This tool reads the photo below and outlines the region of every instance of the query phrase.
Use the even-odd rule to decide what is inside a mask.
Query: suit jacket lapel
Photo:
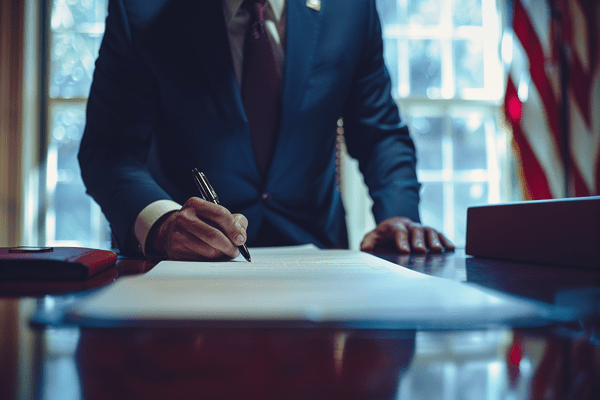
[[[306,85],[314,60],[315,49],[318,41],[322,11],[318,12],[307,7],[304,0],[287,0],[286,11],[286,34],[284,80],[282,99],[282,110],[279,133],[273,160],[268,175],[268,180],[280,174],[277,165],[285,164],[289,155],[285,153],[285,149],[289,148],[287,140],[297,125],[297,120],[301,114],[300,110],[306,94]]]
[[[287,0],[286,11],[286,39],[284,79],[283,94],[282,127],[294,123],[294,119],[298,116],[298,111],[304,99],[306,84],[314,59],[315,49],[319,35],[322,11],[316,11],[307,7],[304,0]]]
[[[188,1],[189,9],[184,15],[182,22],[190,36],[197,39],[198,46],[189,50],[195,53],[195,57],[207,78],[215,97],[221,105],[221,109],[225,114],[227,120],[236,125],[246,123],[245,115],[239,86],[236,79],[230,52],[230,46],[223,14],[221,0],[208,0],[196,1]]]

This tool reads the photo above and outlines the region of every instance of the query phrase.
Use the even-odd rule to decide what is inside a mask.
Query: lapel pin
[[[321,1],[319,0],[306,0],[306,6],[316,11],[319,11],[321,8]]]

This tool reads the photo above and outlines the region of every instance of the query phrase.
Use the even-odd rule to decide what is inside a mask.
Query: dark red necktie
[[[245,0],[242,6],[250,11],[251,17],[250,24],[245,42],[242,87],[242,97],[249,124],[249,128],[253,147],[258,166],[262,176],[266,175],[273,153],[278,126],[280,109],[280,99],[279,76],[275,59],[269,38],[264,23],[265,4],[266,0]]]

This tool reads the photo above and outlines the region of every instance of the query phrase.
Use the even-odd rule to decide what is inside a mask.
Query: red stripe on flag
[[[579,140],[585,141],[589,139],[590,143],[594,143],[594,135],[600,135],[597,122],[593,121],[594,115],[594,109],[600,108],[600,93],[595,93],[594,82],[600,72],[600,33],[599,28],[600,0],[570,0],[573,2],[567,4],[563,28],[563,35],[565,43],[569,48],[569,72],[570,78],[568,83],[570,87],[569,93],[577,107],[571,110],[570,118],[576,117],[575,113],[580,114],[591,137],[584,132],[570,132],[571,136],[578,135]],[[574,163],[572,174],[573,184],[576,196],[600,195],[600,152],[599,149],[595,160],[588,160],[584,163]],[[592,182],[584,181],[582,172],[587,172],[588,176],[592,175]],[[578,161],[578,155],[572,151],[572,157]],[[583,59],[585,57],[589,65],[585,66]],[[579,16],[583,20],[576,20]],[[575,34],[579,29],[579,35]]]
[[[598,31],[598,0],[584,1],[576,0],[572,0],[582,12],[582,15],[585,20],[585,24],[573,20],[574,15],[571,12],[575,5],[568,7],[564,22],[564,41],[569,44],[571,49],[570,66],[570,86],[572,87],[576,101],[582,114],[587,127],[592,129],[592,95],[593,97],[591,82],[599,65],[600,47]],[[587,54],[582,55],[587,57],[589,64],[589,70],[585,69],[577,51],[573,51],[577,48],[575,33],[575,29],[585,27],[587,36],[585,38],[587,46],[584,50]]]
[[[581,113],[587,127],[591,129],[592,125],[591,116],[591,89],[591,75],[589,72],[585,71],[578,57],[574,57],[571,61],[570,70],[571,79],[570,80],[570,85],[572,89],[574,99]]]
[[[516,36],[527,54],[530,66],[530,72],[531,78],[539,93],[545,109],[546,113],[545,117],[551,130],[558,148],[562,142],[559,119],[560,108],[552,90],[552,87],[547,75],[545,67],[546,59],[542,46],[535,30],[527,13],[520,0],[516,0],[515,4],[513,22],[513,29]]]
[[[517,91],[512,79],[508,79],[505,101],[505,112],[509,120],[512,124],[514,139],[519,156],[525,193],[528,198],[533,200],[548,199],[553,197],[544,171],[533,151],[523,131],[520,123],[521,117],[522,104],[518,97]]]
[[[591,195],[590,191],[587,185],[584,181],[578,167],[576,163],[573,163],[572,180],[574,188],[575,196],[578,197],[585,197]]]

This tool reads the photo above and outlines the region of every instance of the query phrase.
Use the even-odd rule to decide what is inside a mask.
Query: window
[[[495,0],[377,0],[383,27],[386,60],[393,82],[393,93],[408,121],[418,152],[418,177],[422,184],[421,216],[424,223],[443,231],[459,246],[464,246],[466,209],[469,205],[498,202],[504,199],[505,138],[500,128],[499,105],[504,89],[503,76],[499,59],[500,17]],[[85,103],[91,82],[94,65],[104,28],[107,0],[47,0],[46,9],[50,10],[47,67],[48,156],[45,231],[41,233],[48,245],[72,244],[106,248],[111,244],[109,228],[98,206],[85,192],[76,158],[77,150],[85,122]],[[363,236],[374,224],[370,211],[370,202],[354,161],[345,159],[342,184],[347,209],[353,212],[348,214],[351,248],[357,248]]]
[[[392,95],[396,98],[407,121],[417,150],[417,173],[421,184],[421,214],[422,222],[444,232],[457,246],[465,246],[466,210],[469,205],[499,202],[506,197],[503,193],[505,155],[506,151],[505,136],[500,126],[500,102],[504,93],[503,75],[499,54],[501,32],[499,11],[494,0],[376,0],[383,28],[385,58],[393,84]],[[346,160],[342,183],[347,208],[362,211],[348,215],[351,248],[357,248],[364,234],[375,225],[370,213],[371,204],[354,161]]]
[[[46,86],[48,151],[47,162],[45,231],[40,233],[48,245],[74,245],[105,248],[110,247],[110,232],[106,221],[98,206],[85,192],[77,159],[78,148],[85,124],[85,105],[92,79],[93,70],[104,28],[108,0],[51,0],[45,6],[50,12],[48,29],[49,33],[47,56],[47,82]]]

